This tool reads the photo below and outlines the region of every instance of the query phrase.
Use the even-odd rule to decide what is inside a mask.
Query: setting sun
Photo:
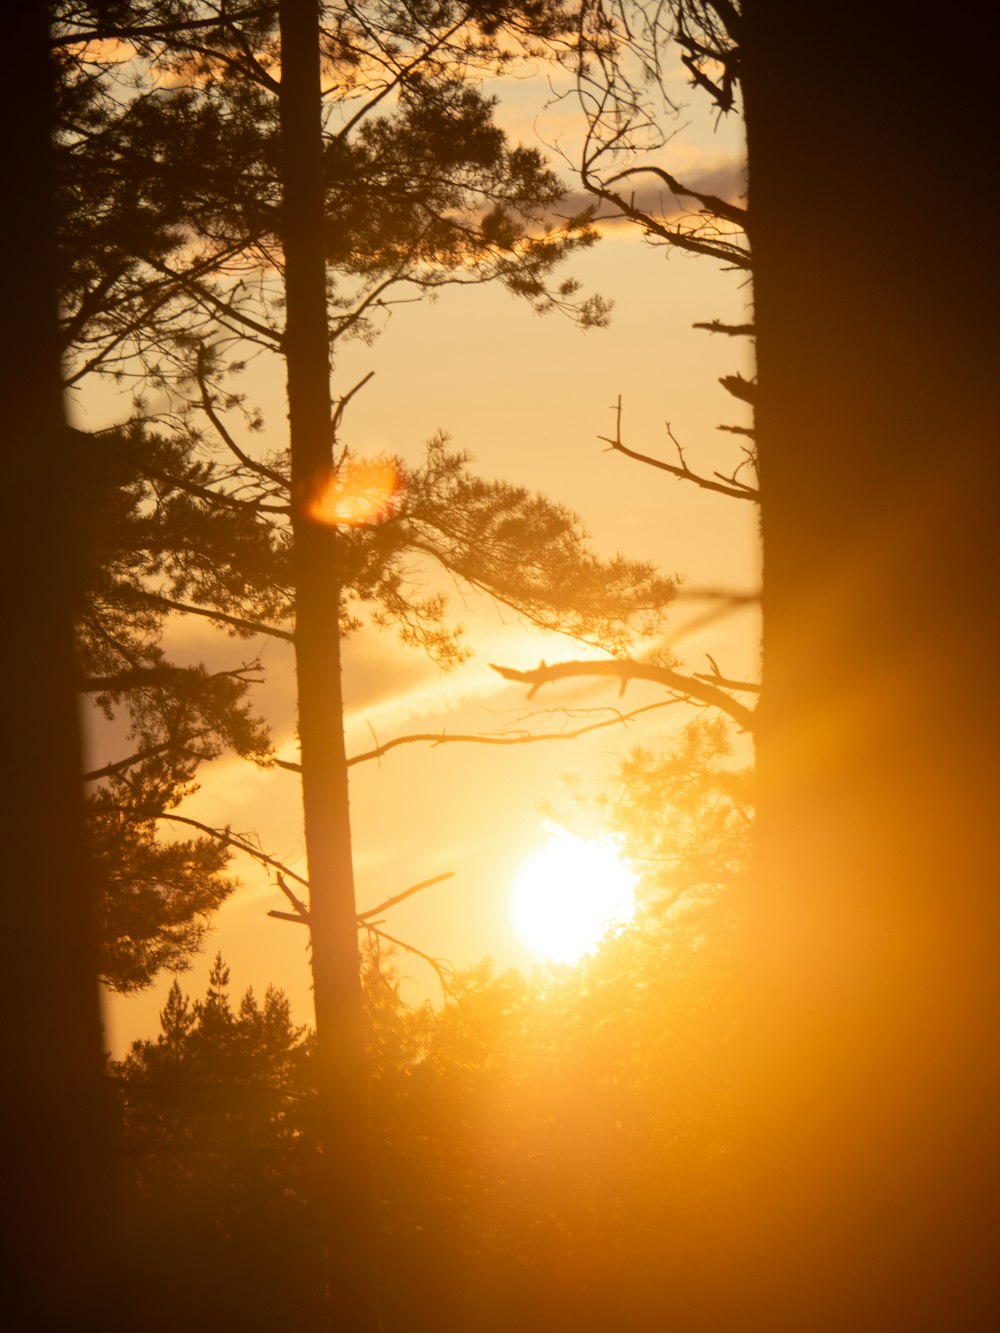
[[[573,963],[595,948],[610,929],[626,924],[634,915],[635,876],[609,839],[583,839],[553,826],[545,845],[531,855],[521,868],[511,888],[509,904],[511,918],[522,940],[535,955],[556,962]]]

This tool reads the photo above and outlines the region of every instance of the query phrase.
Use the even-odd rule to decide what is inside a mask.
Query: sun
[[[561,963],[576,963],[588,952],[594,952],[608,931],[631,920],[635,910],[634,894],[635,877],[610,838],[583,839],[552,825],[546,844],[528,858],[512,883],[509,902],[510,917],[523,942],[538,957]]]

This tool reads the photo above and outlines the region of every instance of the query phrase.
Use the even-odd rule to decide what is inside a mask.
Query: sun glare
[[[524,943],[539,957],[561,963],[574,963],[595,949],[609,931],[630,921],[634,914],[635,877],[610,839],[583,839],[558,828],[551,828],[547,843],[527,859],[515,879],[510,892],[509,908],[511,919]]]

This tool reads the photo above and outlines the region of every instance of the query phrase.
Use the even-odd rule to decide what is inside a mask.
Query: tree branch
[[[379,924],[369,919],[428,887],[453,877],[454,872],[447,872],[421,882],[391,897],[378,906],[357,915],[358,925],[379,939],[383,939],[419,957],[433,968],[444,990],[447,990],[453,971],[444,964],[413,945],[382,930]],[[288,886],[280,872],[277,876],[278,885],[293,906],[293,911],[271,910],[266,914],[272,918],[310,926],[310,916],[308,908]]]
[[[628,168],[607,179],[604,184],[608,186],[620,180],[639,174],[652,174],[661,179],[675,196],[682,196],[695,199],[715,215],[737,225],[745,231],[748,231],[748,209],[729,203],[718,196],[699,192],[683,185],[661,167],[649,165]]]
[[[748,252],[732,242],[709,240],[659,221],[618,194],[597,183],[588,175],[584,175],[583,183],[588,192],[614,206],[624,216],[639,224],[648,234],[657,236],[680,249],[708,256],[741,270],[749,271],[752,266]]]
[[[443,875],[436,875],[431,879],[422,879],[419,884],[411,884],[408,889],[403,889],[401,893],[394,893],[391,898],[387,898],[376,907],[370,907],[367,912],[358,912],[358,921],[368,921],[371,917],[376,916],[408,898],[412,898],[414,894],[430,888],[435,884],[443,884],[446,879],[455,879],[455,870],[446,870]]]
[[[600,436],[596,437],[615,451],[629,458],[666,472],[682,480],[690,482],[701,488],[736,498],[753,501],[759,500],[759,490],[741,482],[736,477],[714,479],[694,472],[687,466],[682,447],[674,435],[668,422],[666,427],[669,436],[678,452],[679,464],[672,464],[664,460],[640,453],[624,445],[621,439],[622,400],[619,396],[616,408],[616,434],[615,438]]]
[[[50,40],[50,47],[55,48],[115,38],[128,41],[137,38],[149,37],[158,39],[186,31],[226,26],[233,27],[237,21],[266,16],[273,7],[264,4],[226,15],[216,15],[203,19],[190,18],[147,25],[132,25],[102,24],[97,28],[79,31],[70,31],[52,36]]]
[[[133,754],[124,759],[110,763],[99,769],[91,771],[82,775],[82,782],[94,782],[120,773],[135,765],[160,754],[173,751],[181,758],[198,758],[197,752],[185,749],[174,742],[165,742]]]
[[[432,968],[437,976],[442,989],[446,994],[449,992],[454,975],[454,970],[442,960],[435,958],[409,943],[391,935],[374,925],[365,923],[365,929],[372,935],[391,944],[395,945],[420,958]]]
[[[248,673],[262,669],[258,661],[235,669],[225,670],[209,674],[202,674],[197,668],[163,665],[148,667],[135,667],[109,676],[84,678],[77,687],[81,693],[114,693],[134,689],[174,684],[185,679],[209,680],[222,677],[233,678],[250,683],[263,683],[262,677],[251,677]]]
[[[708,331],[712,333],[721,333],[731,336],[747,336],[752,337],[756,335],[755,325],[751,323],[741,324],[728,324],[716,319],[706,322],[694,322],[691,328]]]
[[[715,660],[710,654],[705,653],[712,668],[711,673],[692,673],[695,679],[711,683],[725,689],[731,689],[744,692],[761,693],[761,687],[759,683],[731,679],[723,676]]]
[[[665,700],[622,713],[615,709],[615,716],[603,719],[572,730],[546,733],[503,734],[415,733],[394,738],[368,751],[349,757],[347,761],[348,767],[364,762],[378,759],[395,748],[416,743],[429,744],[433,749],[442,744],[467,743],[500,746],[507,746],[568,740],[574,740],[593,731],[615,725],[625,725],[642,714],[668,706],[675,701]],[[274,765],[294,773],[301,773],[301,765],[293,761],[274,759]]]
[[[169,812],[158,812],[152,817],[159,819],[182,824],[195,828],[222,843],[246,854],[260,863],[275,869],[304,887],[308,888],[308,881],[285,865],[244,840],[232,834],[230,828],[219,829],[193,818]]]
[[[175,601],[156,593],[142,591],[139,598],[151,604],[184,613],[201,616],[227,624],[249,633],[258,633],[281,639],[288,642],[294,642],[293,632],[259,622],[249,621],[220,611]]]
[[[211,393],[206,381],[205,372],[206,349],[204,344],[199,344],[196,360],[195,375],[202,397],[201,405],[208,418],[227,447],[245,467],[275,484],[288,493],[291,484],[287,478],[247,455],[237,444],[215,411]],[[281,512],[290,512],[286,506]]]
[[[622,695],[630,679],[643,680],[659,684],[690,701],[719,708],[748,732],[754,729],[754,712],[728,695],[721,687],[695,677],[688,677],[667,667],[625,659],[623,660],[571,661],[549,665],[543,662],[533,670],[526,671],[490,664],[493,669],[506,680],[529,685],[529,699],[544,685],[565,679],[589,676],[618,679]]]

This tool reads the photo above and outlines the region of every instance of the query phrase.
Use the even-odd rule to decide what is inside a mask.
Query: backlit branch
[[[419,883],[389,898],[374,908],[358,914],[358,924],[372,936],[401,948],[425,961],[435,972],[443,990],[447,991],[454,971],[441,960],[433,957],[409,942],[389,934],[381,928],[381,924],[370,919],[391,907],[425,889],[453,877],[454,872],[447,872]],[[290,912],[274,910],[268,912],[269,917],[309,926],[310,918],[308,907],[289,887],[280,871],[277,875],[277,884],[294,909]]]
[[[622,660],[571,661],[548,665],[543,662],[533,670],[526,671],[490,664],[493,669],[506,680],[529,685],[529,699],[544,685],[561,680],[582,677],[598,677],[619,680],[622,694],[630,680],[643,680],[662,685],[676,695],[688,701],[719,708],[745,730],[752,731],[754,726],[754,713],[718,686],[708,681],[686,676],[667,667],[626,659]]]
[[[694,198],[712,213],[746,230],[748,225],[748,209],[732,204],[716,195],[703,193],[685,186],[674,177],[660,167],[649,165],[628,168],[605,180],[605,186],[638,174],[651,174],[661,179],[675,196]]]
[[[760,683],[737,680],[725,677],[721,673],[715,660],[711,654],[705,654],[712,668],[712,673],[693,673],[696,679],[709,682],[722,688],[746,692],[761,693]]]
[[[427,744],[434,748],[440,745],[455,743],[506,746],[569,740],[573,740],[593,731],[610,726],[625,725],[642,714],[668,706],[676,700],[664,700],[623,713],[614,709],[614,716],[570,730],[555,732],[510,734],[414,733],[394,738],[368,751],[349,757],[347,763],[349,767],[364,762],[378,759],[392,750],[402,746],[416,743]],[[293,761],[274,759],[274,765],[291,772],[301,773],[301,765]],[[495,667],[493,669],[503,673],[503,668]]]
[[[610,190],[586,173],[583,177],[583,185],[593,196],[614,206],[618,214],[636,223],[649,236],[655,236],[679,249],[711,257],[736,269],[747,271],[752,267],[748,251],[735,243],[685,230],[678,224],[673,225],[655,218],[635,204],[634,198],[627,200],[618,192]]]
[[[228,826],[221,829],[192,818],[165,811],[155,813],[155,818],[186,825],[196,829],[218,841],[224,846],[231,847],[246,854],[259,863],[274,869],[308,889],[308,881],[285,865],[237,835],[233,834]]]
[[[198,752],[178,746],[175,742],[165,742],[135,753],[121,760],[108,763],[103,767],[83,774],[81,781],[86,782],[93,782],[122,773],[135,766],[164,753],[171,753],[180,758],[199,758]]]
[[[159,594],[143,591],[137,599],[149,604],[184,613],[202,616],[229,625],[248,634],[263,634],[290,642],[294,642],[294,633],[260,622],[251,621],[216,610],[197,606],[172,600]]]
[[[214,409],[214,401],[206,379],[206,348],[202,343],[198,349],[195,370],[195,375],[201,394],[201,407],[223,442],[243,466],[272,482],[285,492],[289,490],[289,482],[287,478],[247,455],[237,444]],[[283,507],[281,512],[289,512],[287,507]]]
[[[611,450],[692,483],[701,488],[744,500],[759,501],[759,489],[740,481],[735,474],[727,477],[716,472],[712,478],[692,471],[687,465],[683,448],[674,435],[669,423],[665,424],[667,432],[677,451],[679,462],[675,464],[637,452],[624,445],[621,438],[622,401],[619,395],[616,407],[616,434],[614,438],[601,436],[596,437],[608,445]]]
[[[383,901],[375,907],[358,914],[359,921],[366,922],[401,902],[430,887],[454,877],[454,872],[445,872],[415,884]]]
[[[148,667],[136,667],[103,677],[87,677],[80,681],[78,687],[82,693],[116,693],[140,688],[181,686],[186,681],[196,680],[200,683],[215,679],[225,678],[234,679],[250,684],[263,684],[263,677],[250,674],[262,670],[259,661],[236,668],[208,674],[203,674],[191,668],[165,664]]]
[[[365,923],[365,928],[369,933],[379,939],[401,948],[425,961],[434,971],[444,992],[448,994],[454,977],[454,970],[445,962],[428,954],[417,947],[403,940],[388,934],[377,926]]]

